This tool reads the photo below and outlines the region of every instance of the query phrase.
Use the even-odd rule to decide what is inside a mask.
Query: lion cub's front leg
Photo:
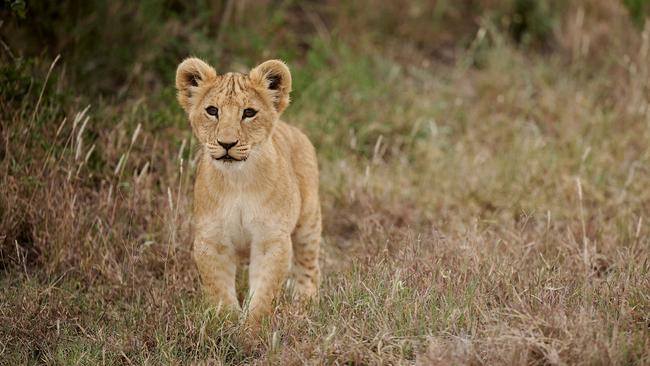
[[[209,240],[198,238],[194,242],[193,256],[198,268],[202,281],[202,285],[210,303],[234,312],[238,312],[240,308],[236,293],[235,281],[236,275],[236,255],[231,245],[222,244],[217,240]]]
[[[250,300],[249,309],[249,320],[255,322],[272,311],[272,303],[275,296],[279,292],[287,277],[290,268],[291,250],[291,240],[289,235],[268,235],[257,240],[253,240],[251,247],[249,273],[249,296]]]

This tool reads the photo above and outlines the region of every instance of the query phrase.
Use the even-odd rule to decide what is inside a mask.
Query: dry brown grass
[[[649,27],[642,33],[612,14],[621,14],[623,8],[606,1],[585,1],[572,5],[558,24],[553,52],[531,53],[515,47],[487,19],[479,21],[484,27],[462,52],[454,51],[453,61],[436,62],[422,44],[370,45],[360,38],[349,44],[328,34],[328,27],[353,31],[352,19],[323,10],[321,33],[307,59],[292,68],[299,88],[285,118],[305,129],[318,147],[322,172],[321,184],[325,231],[324,276],[320,302],[306,308],[280,298],[276,313],[256,343],[244,338],[235,319],[224,319],[202,302],[197,273],[190,259],[189,217],[194,148],[191,136],[171,93],[156,101],[146,95],[114,106],[99,100],[87,109],[84,100],[64,103],[47,92],[39,104],[40,87],[35,87],[23,101],[2,101],[2,149],[0,188],[0,358],[8,363],[89,364],[188,364],[464,364],[475,365],[650,364],[650,160]],[[48,85],[61,90],[66,88],[60,65],[54,65]]]

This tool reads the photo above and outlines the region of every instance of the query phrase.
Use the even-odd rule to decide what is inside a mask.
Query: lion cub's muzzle
[[[217,143],[207,143],[206,146],[212,158],[218,161],[228,162],[243,161],[247,159],[250,149],[250,145],[238,141],[225,143],[217,140]]]

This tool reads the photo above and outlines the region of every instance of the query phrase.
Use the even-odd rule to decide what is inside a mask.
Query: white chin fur
[[[237,171],[242,170],[243,166],[245,165],[246,161],[232,161],[218,160],[212,159],[212,164],[218,169],[225,172],[226,171]]]

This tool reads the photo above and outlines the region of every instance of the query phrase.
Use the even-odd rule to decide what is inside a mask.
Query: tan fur
[[[291,271],[297,294],[308,298],[317,295],[320,280],[319,251],[321,236],[321,215],[318,191],[318,167],[314,148],[306,136],[296,128],[279,120],[280,115],[288,105],[291,88],[291,75],[285,64],[278,60],[265,61],[247,74],[229,73],[219,76],[213,68],[195,57],[182,62],[177,69],[176,84],[180,104],[188,114],[194,133],[202,148],[199,159],[194,194],[194,244],[193,255],[200,273],[204,289],[212,303],[235,310],[241,309],[235,290],[235,276],[238,266],[249,259],[249,319],[258,319],[272,310],[272,301]],[[233,161],[215,160],[226,154],[226,149],[218,143],[234,144],[227,152]],[[247,108],[258,110],[253,118],[243,118],[243,111]],[[209,115],[206,111],[207,106],[218,107],[218,117]]]

